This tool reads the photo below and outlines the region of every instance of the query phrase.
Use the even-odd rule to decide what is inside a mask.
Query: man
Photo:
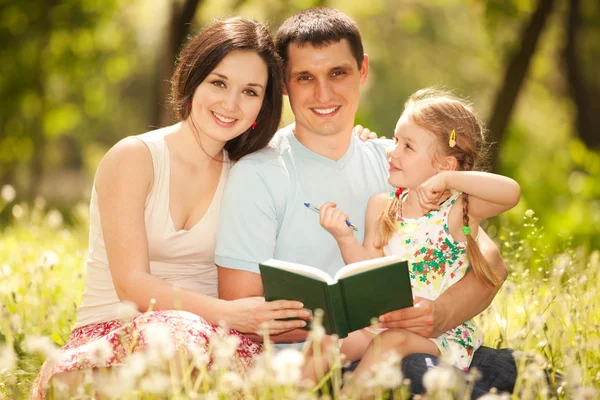
[[[339,11],[325,8],[312,8],[298,13],[288,19],[276,33],[277,48],[284,62],[285,90],[295,116],[295,126],[283,128],[277,135],[270,148],[245,157],[232,168],[223,199],[215,260],[219,268],[219,296],[228,299],[263,295],[258,263],[273,258],[315,266],[332,275],[344,265],[339,249],[333,237],[320,227],[318,215],[310,212],[302,203],[307,202],[319,205],[331,200],[347,213],[359,228],[357,237],[362,243],[367,202],[373,194],[393,190],[387,183],[388,167],[386,154],[390,142],[383,140],[361,141],[353,135],[352,130],[359,101],[359,87],[368,79],[369,59],[364,53],[359,31],[354,21]],[[480,313],[488,306],[499,288],[488,288],[471,272],[434,301],[417,298],[413,307],[388,313],[384,317],[383,327],[406,329],[426,337],[435,337]],[[511,392],[516,375],[516,368],[511,355],[483,348],[477,351],[472,365],[480,368],[485,376],[475,387],[475,397],[484,393],[494,386]],[[433,355],[415,354],[403,359],[403,372],[413,383],[412,388],[415,393],[423,392],[421,382],[428,365],[438,361]],[[482,232],[478,241],[486,259],[502,276],[506,276],[506,270],[495,244]],[[305,341],[307,333],[303,330],[296,330],[272,337],[273,341],[281,343]],[[498,370],[489,370],[489,362],[498,365]]]

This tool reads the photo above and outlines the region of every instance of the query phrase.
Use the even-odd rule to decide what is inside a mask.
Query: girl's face
[[[438,172],[434,165],[434,157],[437,147],[437,143],[434,135],[418,126],[409,115],[411,114],[406,112],[401,115],[394,132],[394,138],[396,145],[394,149],[388,153],[389,169],[389,176],[388,180],[391,185],[404,188],[415,189],[426,180]]]
[[[229,53],[197,87],[193,96],[191,114],[193,121],[203,140],[208,139],[222,144],[240,135],[251,127],[261,109],[268,80],[268,67],[262,58],[256,53],[252,51],[241,51],[237,50]]]

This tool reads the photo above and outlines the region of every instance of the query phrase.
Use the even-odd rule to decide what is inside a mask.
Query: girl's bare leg
[[[393,349],[399,353],[402,357],[416,353],[426,353],[436,356],[440,355],[439,349],[434,342],[428,339],[411,332],[401,329],[389,329],[379,334],[375,339],[373,339],[370,343],[358,366],[354,371],[354,375],[358,377],[369,371],[371,367],[381,361],[387,352]]]

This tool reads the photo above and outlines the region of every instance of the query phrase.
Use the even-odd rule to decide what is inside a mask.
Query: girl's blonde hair
[[[489,147],[485,137],[485,128],[474,112],[470,104],[448,92],[436,89],[429,88],[418,91],[409,97],[405,104],[404,114],[408,114],[419,127],[431,133],[437,139],[437,147],[434,158],[439,155],[456,157],[459,171],[485,170],[485,163]],[[468,233],[466,237],[467,245],[467,257],[478,279],[488,285],[497,286],[503,282],[494,269],[488,265],[483,256],[472,235]],[[397,215],[401,199],[401,195],[395,195],[378,216],[380,241],[378,247],[383,247],[396,231]],[[463,192],[463,226],[469,226],[469,218],[468,211],[469,199],[467,194]],[[449,146],[450,134],[454,130],[456,134],[456,144],[453,148]]]

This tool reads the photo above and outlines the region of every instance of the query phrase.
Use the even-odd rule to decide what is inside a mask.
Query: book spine
[[[329,306],[331,310],[331,314],[335,328],[335,332],[340,338],[344,338],[348,336],[348,318],[341,291],[341,287],[339,281],[328,287]]]

